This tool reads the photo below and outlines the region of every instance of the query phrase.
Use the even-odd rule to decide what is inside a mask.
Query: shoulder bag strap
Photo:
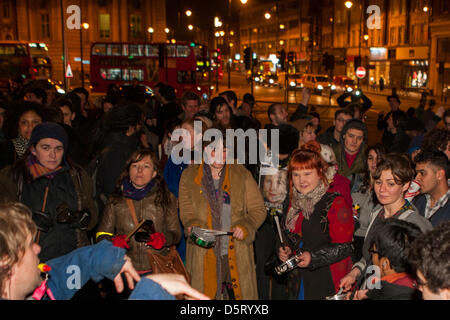
[[[42,206],[41,211],[44,212],[45,212],[46,205],[48,194],[49,188],[50,187],[46,186],[44,194],[44,197]],[[35,243],[39,244],[41,231],[39,230],[38,230],[35,241]]]

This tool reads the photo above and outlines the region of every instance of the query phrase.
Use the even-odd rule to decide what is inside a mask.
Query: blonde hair
[[[11,275],[13,266],[19,262],[26,250],[28,236],[31,235],[33,238],[37,229],[31,217],[31,212],[27,206],[17,202],[15,203],[0,204],[0,295],[4,289],[3,287],[5,282]]]

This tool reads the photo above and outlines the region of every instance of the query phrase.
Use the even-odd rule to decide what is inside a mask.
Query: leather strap
[[[133,200],[129,198],[126,198],[126,202],[130,212],[132,218],[135,225],[136,227],[139,224],[138,221],[136,214],[135,207],[134,208]]]
[[[46,186],[44,194],[44,197],[42,206],[41,211],[44,212],[45,212],[45,210],[48,194],[49,189],[48,186]],[[38,230],[35,241],[35,243],[39,244],[40,236],[41,233],[40,230]]]

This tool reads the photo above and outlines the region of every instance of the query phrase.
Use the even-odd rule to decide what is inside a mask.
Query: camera
[[[40,211],[33,212],[32,219],[35,223],[39,231],[46,232],[48,232],[51,227],[53,226],[53,222],[51,217],[49,213],[44,212]]]
[[[298,262],[300,262],[300,256],[301,256],[303,252],[300,252],[296,255],[294,255],[283,263],[276,267],[275,266],[275,270],[278,275],[282,275],[292,270],[297,267]]]
[[[56,221],[61,224],[69,224],[70,227],[74,228],[78,228],[81,230],[87,230],[91,215],[90,211],[87,207],[79,211],[74,211],[67,207],[68,206],[64,203],[57,207],[57,214]]]

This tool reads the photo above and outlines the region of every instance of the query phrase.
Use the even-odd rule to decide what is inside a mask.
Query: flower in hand
[[[126,235],[120,234],[122,235],[117,235],[112,238],[112,242],[114,246],[126,249],[129,249],[129,243],[128,245],[129,240],[125,239],[127,238],[127,235]]]
[[[157,232],[151,234],[146,244],[149,246],[152,246],[153,248],[158,250],[161,249],[166,242],[166,240],[164,234],[159,232]]]

